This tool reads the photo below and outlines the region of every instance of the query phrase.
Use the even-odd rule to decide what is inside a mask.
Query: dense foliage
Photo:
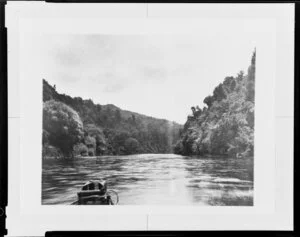
[[[43,116],[43,157],[62,157],[108,155],[121,155],[141,153],[172,153],[174,145],[179,138],[179,132],[182,126],[176,123],[162,119],[158,119],[132,112],[123,110],[111,104],[107,105],[94,104],[92,100],[84,100],[79,97],[73,98],[67,95],[58,93],[55,86],[51,86],[46,80],[43,80],[43,99],[44,103]]]
[[[56,147],[61,151],[64,156],[70,156],[74,144],[78,143],[82,139],[83,133],[83,125],[78,113],[68,106],[60,102],[58,102],[51,100],[44,103],[43,112],[43,144],[46,146],[50,144]]]
[[[187,120],[184,126],[162,119],[158,119],[121,109],[111,104],[106,105],[94,104],[92,100],[84,100],[79,97],[73,98],[67,95],[58,93],[55,86],[51,86],[47,81],[43,79],[43,157],[62,157],[85,156],[114,155],[123,155],[141,153],[175,153],[185,155],[227,155],[231,157],[240,157],[253,156],[254,150],[254,114],[255,80],[255,68],[256,52],[254,52],[246,75],[242,71],[235,77],[226,77],[214,90],[212,94],[206,97],[203,101],[205,105],[202,109],[198,106],[192,107],[192,115],[188,116]]]
[[[175,153],[186,155],[203,155],[207,154],[214,155],[225,155],[239,157],[252,156],[254,151],[254,97],[255,75],[255,64],[256,52],[254,52],[252,57],[251,64],[248,69],[248,73],[246,76],[242,71],[235,77],[226,77],[223,82],[214,89],[213,94],[206,97],[203,102],[207,105],[202,109],[197,106],[191,108],[193,114],[189,116],[182,132],[180,140],[176,143]]]

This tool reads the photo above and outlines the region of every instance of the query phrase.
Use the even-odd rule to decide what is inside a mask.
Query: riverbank
[[[107,158],[124,157],[137,156],[141,157],[146,156],[154,156],[161,155],[162,157],[165,156],[172,156],[177,157],[175,156],[186,157],[202,159],[208,159],[206,158],[215,159],[225,159],[223,158],[232,159],[253,159],[253,156],[241,157],[243,156],[235,157],[231,157],[227,155],[214,155],[210,154],[204,155],[191,155],[189,156],[185,155],[181,155],[173,153],[168,153],[164,154],[158,153],[138,153],[140,154],[120,155],[112,155],[92,156],[83,156],[65,157],[45,156],[43,156],[43,160],[64,160],[83,159],[92,159]]]
[[[66,157],[62,157],[56,156],[58,157],[52,156],[43,156],[43,160],[64,160],[81,159],[89,159],[106,158],[123,157],[137,156],[141,157],[145,156],[149,157],[150,156],[155,156],[159,155],[163,157],[164,156],[182,156],[172,153],[137,153],[139,154],[121,155],[111,155],[93,156],[82,156]]]

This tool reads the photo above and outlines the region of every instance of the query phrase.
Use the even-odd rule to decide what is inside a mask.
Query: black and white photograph
[[[47,37],[49,52],[46,59],[47,70],[41,79],[43,84],[42,187],[42,204],[47,205],[57,204],[64,205],[196,205],[223,206],[253,206],[253,170],[254,152],[255,78],[256,49],[250,40],[242,36],[237,40],[244,40],[245,49],[231,57],[225,49],[227,39],[215,39],[210,43],[210,36],[125,35],[68,35]],[[228,47],[237,51],[241,49],[232,47],[232,42],[228,42]]]
[[[8,100],[8,190],[7,227],[10,236],[42,236],[48,231],[92,231],[195,230],[215,231],[240,230],[293,230],[293,194],[294,54],[295,8],[293,4],[84,4],[54,4],[42,2],[11,3],[7,4]]]

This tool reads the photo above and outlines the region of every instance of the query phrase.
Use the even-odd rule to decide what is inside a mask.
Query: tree
[[[174,149],[174,153],[177,154],[183,154],[183,151],[184,147],[181,141],[178,141],[175,146]]]
[[[247,90],[246,96],[246,100],[254,102],[255,92],[255,74],[256,68],[255,64],[256,60],[256,51],[254,51],[252,56],[251,63],[251,64],[248,69],[248,75],[246,88]]]
[[[53,101],[55,100],[51,100],[44,103],[43,108],[43,129],[48,132],[48,140],[50,144],[60,149],[64,156],[68,157],[72,155],[73,146],[81,140],[83,136],[83,124],[77,112],[72,109],[72,108],[61,102]]]
[[[223,86],[224,85],[220,84],[214,89],[213,94],[214,101],[215,100],[220,101],[226,97],[226,95],[224,91]]]
[[[96,106],[96,110],[99,112],[101,112],[101,108],[102,110],[101,105],[97,104]]]
[[[128,111],[125,111],[111,104],[105,105],[96,104],[91,100],[85,100],[79,97],[71,97],[65,94],[61,94],[54,90],[53,85],[51,85],[45,80],[43,80],[43,98],[44,102],[51,100],[61,102],[73,109],[78,113],[84,125],[84,137],[90,136],[96,139],[96,153],[95,150],[94,145],[89,144],[88,153],[99,155],[115,155],[126,154],[125,149],[125,142],[129,137],[136,139],[139,143],[139,147],[138,152],[146,153],[147,152],[164,153],[172,150],[173,144],[178,138],[178,131],[182,126],[175,123],[171,125],[170,121],[158,119]],[[47,145],[51,146],[48,135],[49,131],[44,130],[43,146]],[[82,139],[77,143],[81,143],[86,146],[84,139]],[[78,146],[82,151],[85,150],[84,146]],[[153,129],[149,130],[148,126],[150,123]],[[56,147],[59,152],[60,152],[60,148]],[[61,157],[65,157],[61,153]]]
[[[180,134],[180,138],[177,142],[174,148],[175,153],[186,155],[200,155],[211,154],[226,155],[230,157],[242,157],[253,156],[254,150],[254,102],[255,68],[255,62],[256,52],[254,52],[251,60],[251,64],[248,69],[248,73],[246,76],[242,71],[235,77],[226,77],[223,82],[214,89],[213,94],[206,97],[203,102],[209,107],[203,107],[202,111],[197,107],[192,107],[193,116],[189,116]]]
[[[244,76],[244,71],[241,70],[238,74],[237,77],[237,79],[239,82],[243,80]]]
[[[131,118],[132,120],[132,124],[135,125],[136,123],[136,118],[134,114],[133,113]]]
[[[85,142],[86,147],[87,145],[88,151],[89,156],[94,156],[96,152],[96,139],[93,137],[88,135],[89,136],[86,136],[84,140]]]
[[[198,117],[202,114],[202,110],[201,109],[197,104],[196,109],[195,116]]]
[[[87,156],[88,154],[88,149],[86,145],[82,143],[78,143],[80,144],[76,144],[73,149],[74,155],[76,156],[80,155],[81,156]]]
[[[211,97],[210,95],[206,97],[205,98],[203,102],[209,107],[212,105],[213,101],[212,95]]]
[[[125,148],[126,153],[129,154],[133,154],[137,152],[139,147],[139,142],[134,138],[128,138],[125,142],[124,146]]]
[[[42,144],[45,145],[49,143],[49,132],[47,132],[47,131],[43,129],[42,140]]]
[[[120,122],[121,120],[121,115],[120,110],[115,110],[115,118],[117,122]]]
[[[100,128],[94,124],[86,124],[84,128],[85,134],[86,136],[90,136],[94,138],[95,138],[96,142],[96,150],[95,155],[100,155],[104,154],[104,153],[106,149],[106,140],[105,135],[101,128]]]
[[[191,108],[192,112],[194,117],[195,117],[195,114],[196,110],[194,106],[192,107]]]
[[[254,102],[255,96],[255,86],[254,81],[248,81],[247,85],[246,86],[247,91],[246,94],[246,99],[247,101],[251,101]]]
[[[236,85],[235,78],[233,77],[226,77],[223,83],[224,86],[227,93],[228,94],[230,93],[235,89]]]

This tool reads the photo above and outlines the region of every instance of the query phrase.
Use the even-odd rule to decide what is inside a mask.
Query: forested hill
[[[202,109],[197,106],[191,108],[193,114],[189,116],[185,125],[180,139],[176,145],[174,153],[186,155],[203,155],[207,154],[214,155],[227,155],[233,157],[240,157],[253,156],[254,148],[254,107],[255,73],[255,64],[256,52],[254,51],[248,71],[246,76],[242,71],[235,77],[226,77],[223,82],[214,89],[213,94],[206,97],[203,102],[206,104]]]
[[[43,80],[43,157],[61,157],[107,155],[122,155],[140,153],[172,153],[174,145],[179,138],[179,132],[183,125],[163,119],[159,119],[128,111],[121,109],[114,105],[110,104],[106,105],[94,104],[92,100],[84,100],[79,97],[73,98],[67,95],[58,93],[55,86],[51,86],[46,80]]]

